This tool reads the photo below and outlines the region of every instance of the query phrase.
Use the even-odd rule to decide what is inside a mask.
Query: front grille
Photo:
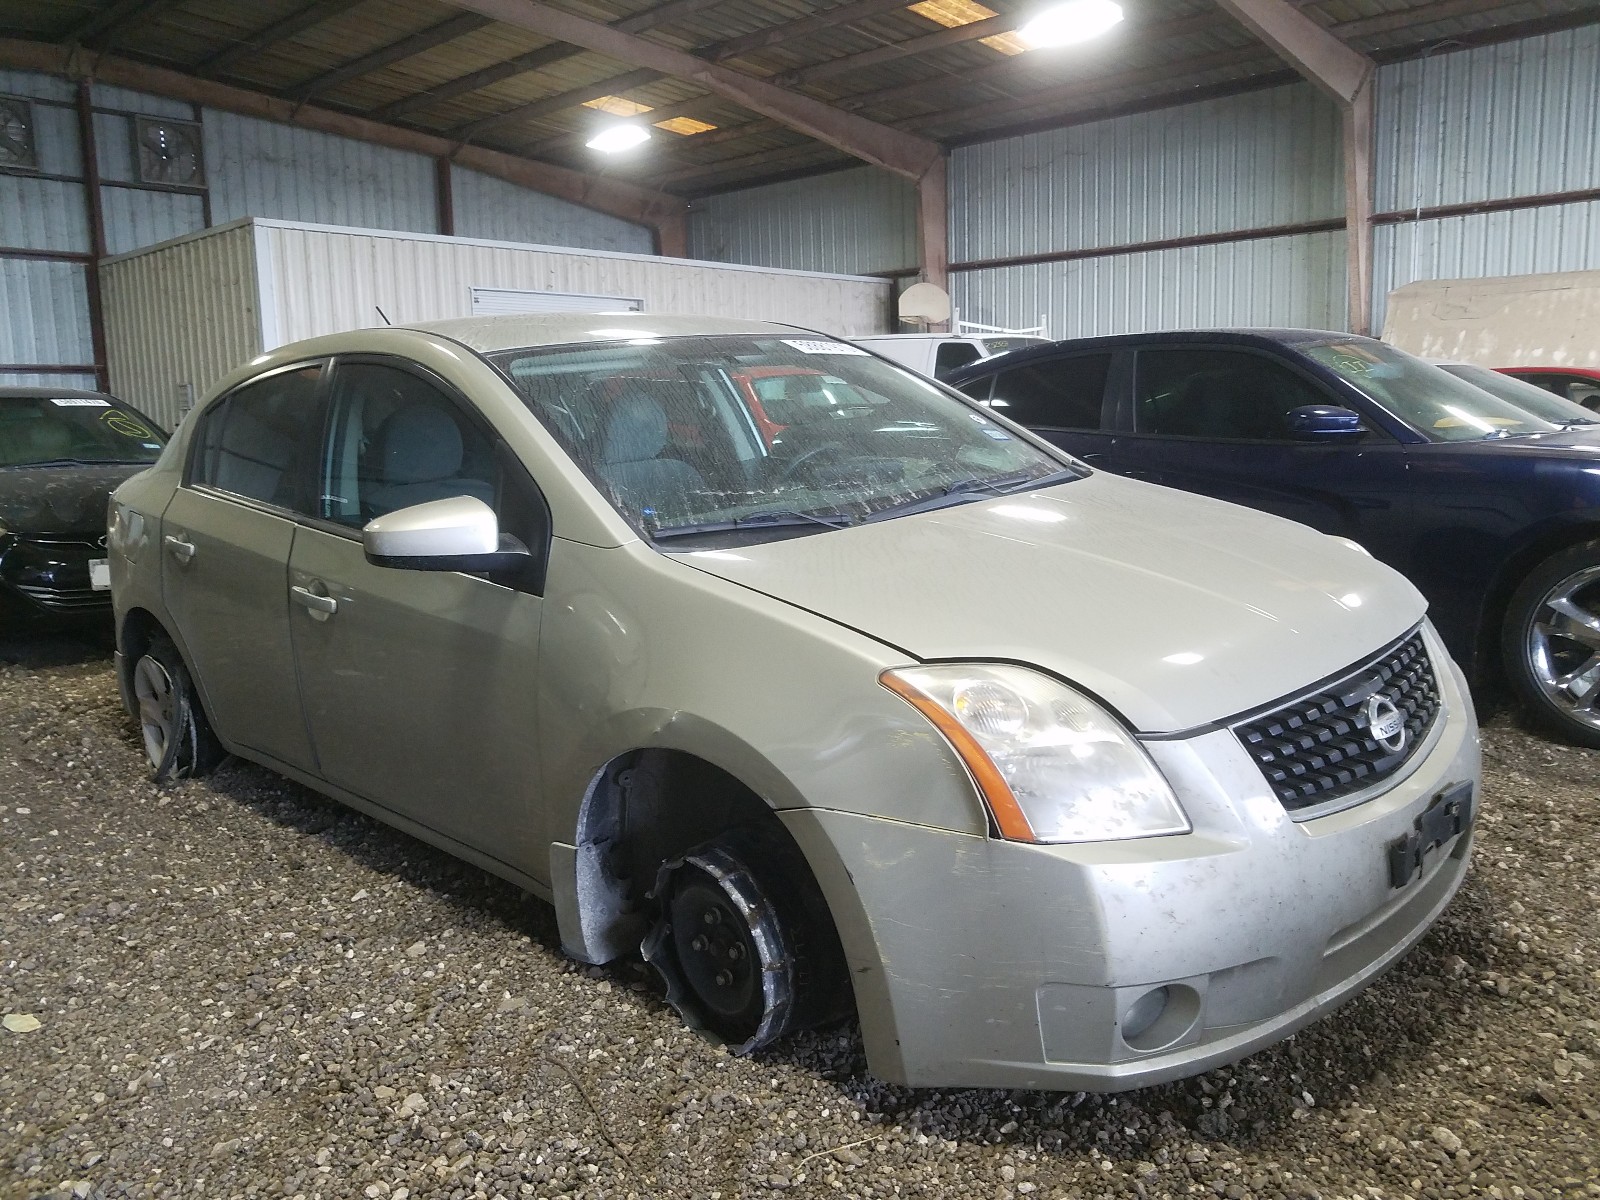
[[[1292,812],[1317,806],[1354,794],[1395,774],[1422,744],[1442,705],[1436,679],[1420,631],[1315,692],[1234,725],[1233,730],[1287,811]],[[1396,737],[1390,736],[1386,747],[1370,728],[1369,705],[1380,696],[1380,730],[1388,711],[1382,700],[1392,703],[1403,723],[1405,737],[1395,749]]]
[[[67,610],[109,607],[111,602],[109,591],[83,587],[67,587],[18,584],[18,590],[41,605],[49,608]]]

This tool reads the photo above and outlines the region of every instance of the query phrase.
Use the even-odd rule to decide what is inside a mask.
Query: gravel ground
[[[159,790],[149,783],[104,650],[66,640],[0,641],[0,1005],[0,1197],[527,1197],[955,1196],[1508,1197],[1600,1196],[1600,963],[1593,956],[1600,896],[1600,753],[1546,744],[1501,717],[1486,730],[1486,798],[1475,870],[1446,916],[1402,964],[1344,1009],[1281,1046],[1197,1079],[1122,1096],[904,1089],[868,1077],[853,1026],[806,1035],[749,1059],[736,1059],[684,1030],[640,968],[578,969],[560,956],[552,911],[508,885],[253,766],[231,762],[212,778]]]

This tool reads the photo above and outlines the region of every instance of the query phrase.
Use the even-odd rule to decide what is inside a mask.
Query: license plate
[[[1442,791],[1417,818],[1411,831],[1390,843],[1387,852],[1391,888],[1402,888],[1420,873],[1427,854],[1470,827],[1473,813],[1472,784],[1464,783]]]
[[[105,559],[95,559],[89,561],[89,575],[91,588],[95,590],[109,590],[110,583],[109,561]]]

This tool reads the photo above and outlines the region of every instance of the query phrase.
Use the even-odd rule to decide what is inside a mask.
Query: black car
[[[152,421],[117,399],[100,393],[46,388],[0,388],[0,629],[54,625],[84,619],[109,619],[111,608],[106,558],[106,509],[109,492],[130,475],[156,461],[166,439]]]
[[[950,384],[1102,469],[1266,510],[1353,540],[1409,577],[1427,599],[1434,625],[1476,685],[1505,676],[1535,711],[1571,740],[1600,748],[1600,427],[1595,413],[1548,395],[1537,411],[1507,401],[1377,340],[1313,329],[1177,332],[1062,341],[985,360],[952,373]]]

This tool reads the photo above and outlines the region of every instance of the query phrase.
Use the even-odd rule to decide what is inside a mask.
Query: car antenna
[[[381,307],[375,304],[374,307],[380,317],[386,326],[392,326],[392,323],[383,311]]]

